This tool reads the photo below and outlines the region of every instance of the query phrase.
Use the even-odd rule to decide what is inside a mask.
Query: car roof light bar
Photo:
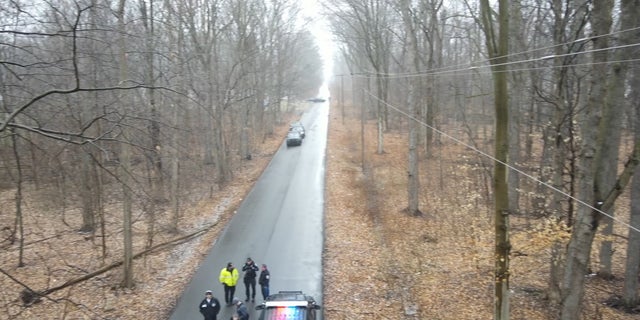
[[[268,301],[264,303],[266,307],[307,307],[308,305],[308,301]]]

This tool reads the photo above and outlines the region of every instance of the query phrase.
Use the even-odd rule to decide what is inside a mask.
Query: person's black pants
[[[235,286],[229,286],[225,284],[224,283],[224,287],[225,301],[227,305],[229,305],[231,304],[234,297],[235,291]]]
[[[256,279],[254,278],[245,278],[244,281],[246,292],[246,298],[248,301],[251,296],[252,301],[253,300],[255,300],[256,291]],[[252,291],[252,295],[250,296],[250,291]]]

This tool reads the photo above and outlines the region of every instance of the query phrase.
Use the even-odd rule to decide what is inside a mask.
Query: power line
[[[394,77],[400,77],[404,76],[428,74],[441,71],[449,71],[454,72],[457,70],[462,70],[473,67],[475,65],[489,65],[492,60],[500,58],[516,56],[554,48],[559,46],[563,46],[573,44],[580,42],[585,42],[604,37],[616,35],[618,34],[640,30],[640,26],[628,29],[616,31],[601,35],[581,38],[566,42],[545,47],[537,48],[521,52],[512,53],[505,56],[487,59],[479,61],[437,68],[416,73],[379,73],[370,71],[365,73]],[[581,51],[579,52],[572,52],[562,55],[574,55],[593,51]],[[552,55],[540,57],[539,59],[551,57]],[[617,48],[618,47],[612,47],[608,49]],[[457,68],[453,70],[449,70],[452,68]],[[598,49],[601,50],[608,50],[606,49]]]
[[[479,75],[484,74],[489,74],[509,72],[517,72],[537,70],[563,68],[572,67],[589,66],[605,64],[623,63],[640,62],[640,58],[634,58],[636,59],[615,60],[611,60],[604,62],[591,62],[571,64],[547,66],[533,67],[516,69],[512,69],[503,71],[494,71],[490,70],[484,71],[477,71],[477,69],[463,69],[454,73],[448,72],[450,71],[430,74],[433,76],[450,76],[454,77],[459,76],[463,76],[477,74]],[[365,79],[374,77],[370,76],[364,74],[358,73],[353,73],[350,75],[354,77],[365,78]],[[403,77],[389,77],[386,79],[393,79],[410,78],[408,75]],[[413,77],[419,77],[424,75],[414,75]],[[334,75],[337,76],[342,76],[340,75]]]
[[[401,114],[425,127],[429,128],[451,140],[481,155],[501,164],[539,184],[540,184],[570,199],[574,200],[578,203],[598,212],[627,227],[635,231],[640,233],[640,229],[637,228],[619,219],[614,216],[603,211],[579,199],[574,197],[567,193],[549,184],[538,179],[533,176],[498,159],[477,148],[466,143],[420,120],[398,108],[382,100],[365,89],[362,90],[373,98],[389,107]]]
[[[531,62],[546,61],[559,57],[572,56],[583,54],[605,51],[630,48],[640,46],[640,43],[633,43],[635,44],[630,44],[604,48],[583,51],[556,55],[549,55],[537,58],[515,61],[492,65],[485,65],[473,66],[450,70],[436,71],[439,69],[434,69],[429,71],[414,73],[399,73],[395,74],[389,73],[358,73],[354,75],[366,78],[374,76],[382,76],[389,79],[394,79],[415,77],[428,76],[457,73],[455,74],[465,71],[471,71],[499,66],[506,66]],[[542,67],[545,68],[552,68],[573,66],[571,63],[566,65]],[[522,71],[538,69],[541,68],[527,68],[523,69],[518,69],[518,71]],[[599,63],[585,63],[583,64],[574,64],[577,65],[594,65]],[[622,60],[618,61],[613,61],[610,63],[619,62],[623,62],[628,60]],[[627,61],[636,61],[639,59],[631,59]],[[516,70],[507,70],[504,72],[510,72]]]
[[[438,76],[462,76],[476,74],[488,74],[510,72],[518,72],[536,70],[548,69],[552,69],[572,67],[588,66],[606,64],[623,63],[640,62],[640,57],[635,59],[617,60],[612,60],[604,62],[591,62],[571,64],[549,66],[531,67],[527,68],[513,69],[502,71],[493,71],[489,70],[485,71],[476,71],[476,69],[464,69],[453,74],[446,72],[435,73],[431,75]],[[360,74],[352,74],[353,76],[363,78],[374,78],[371,76],[367,76]],[[405,77],[389,78],[388,79],[410,78],[406,75]],[[423,75],[415,75],[412,77],[419,77]]]

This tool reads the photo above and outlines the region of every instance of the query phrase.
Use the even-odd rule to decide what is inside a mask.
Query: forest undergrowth
[[[491,163],[491,159],[482,159],[468,148],[442,137],[428,158],[421,153],[420,182],[421,186],[420,217],[407,215],[407,133],[403,130],[389,130],[384,137],[384,154],[376,154],[376,129],[374,121],[366,123],[364,164],[360,147],[360,123],[357,115],[346,118],[333,114],[330,122],[327,154],[326,227],[327,241],[325,251],[325,319],[493,319],[493,264],[494,240],[493,209],[486,183],[492,179],[486,176],[491,170],[483,167],[482,163]],[[569,234],[550,220],[533,215],[527,207],[535,193],[528,191],[536,181],[524,181],[520,196],[521,210],[511,216],[511,319],[549,320],[557,318],[555,307],[549,304],[545,296],[549,274],[550,249],[555,240],[566,245]],[[640,319],[640,315],[624,313],[606,305],[622,290],[626,228],[615,224],[615,234],[624,236],[614,237],[614,279],[605,280],[593,275],[588,275],[582,319]],[[444,129],[464,142],[463,130],[450,126]],[[628,212],[628,194],[619,200],[618,212]],[[592,265],[597,264],[597,250],[594,250]],[[492,145],[486,145],[487,153],[491,154]],[[593,248],[603,239],[599,237]]]
[[[375,319],[428,319],[432,320],[477,319],[493,319],[493,214],[487,187],[487,171],[479,157],[467,148],[442,138],[428,158],[421,154],[421,217],[407,215],[407,133],[394,127],[385,134],[384,154],[376,154],[376,129],[373,121],[366,123],[364,164],[360,147],[360,123],[357,115],[340,117],[333,108],[330,115],[326,161],[324,278],[323,313],[326,320]],[[0,305],[0,319],[166,319],[186,285],[209,249],[282,142],[289,122],[285,122],[256,151],[251,161],[245,161],[225,188],[213,190],[207,187],[191,192],[190,205],[185,208],[180,225],[181,235],[204,229],[209,231],[184,243],[157,251],[135,260],[135,289],[121,289],[121,268],[116,268],[83,282],[52,293],[26,308],[19,295],[26,289],[40,290],[55,287],[121,259],[122,246],[120,208],[117,202],[109,203],[106,218],[108,236],[106,257],[101,254],[101,239],[77,232],[81,222],[78,209],[70,205],[73,200],[61,201],[54,192],[29,190],[25,203],[25,234],[29,235],[25,247],[24,266],[16,267],[18,251],[15,244],[2,243],[0,267],[15,279],[0,275],[0,285],[4,291]],[[567,242],[566,233],[544,219],[527,214],[526,204],[531,195],[524,182],[521,196],[522,210],[512,216],[511,319],[551,320],[556,318],[554,308],[547,303],[545,295],[549,270],[550,247],[555,239]],[[621,290],[625,244],[624,236],[614,237],[614,278],[608,281],[588,274],[583,319],[608,319],[619,320],[640,319],[638,315],[623,313],[605,304]],[[12,221],[10,212],[14,199],[13,190],[3,190],[0,194],[2,234],[4,240]],[[138,216],[134,225],[135,252],[145,249],[145,224],[142,216]],[[167,215],[159,217],[156,244],[177,237],[162,228],[170,219]],[[616,226],[615,234],[627,235],[623,227]],[[618,212],[629,212],[625,205],[619,205]],[[448,126],[448,132],[464,132]],[[626,194],[618,203],[629,202]]]

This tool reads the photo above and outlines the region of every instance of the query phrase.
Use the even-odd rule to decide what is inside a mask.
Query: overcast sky
[[[333,54],[334,48],[327,19],[325,19],[322,11],[322,7],[319,5],[318,0],[301,0],[305,16],[311,19],[313,21],[307,25],[315,37],[320,49],[320,53],[324,62],[324,71],[325,82],[318,95],[322,97],[328,97],[329,93],[327,87],[327,83],[332,76],[333,62]]]

